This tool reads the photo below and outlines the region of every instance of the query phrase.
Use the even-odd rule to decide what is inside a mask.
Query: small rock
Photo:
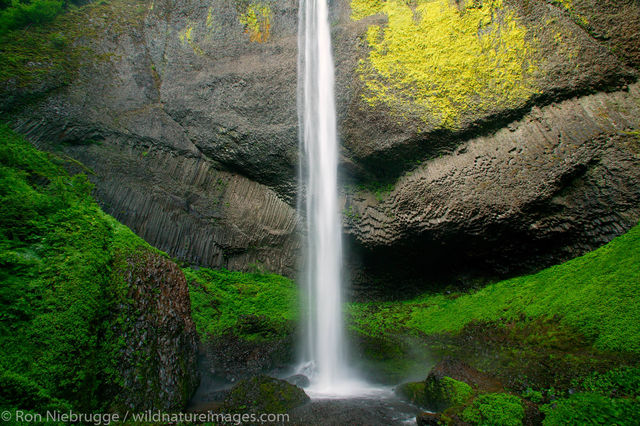
[[[417,415],[416,418],[416,422],[418,426],[436,426],[440,424],[440,415],[436,413],[428,412],[424,412]]]
[[[310,381],[308,377],[303,374],[295,374],[284,379],[288,382],[294,385],[304,388],[310,386]]]

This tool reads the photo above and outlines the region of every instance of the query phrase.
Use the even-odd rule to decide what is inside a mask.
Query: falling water
[[[306,277],[308,285],[309,316],[306,347],[307,372],[310,376],[313,390],[325,393],[340,393],[345,391],[348,369],[346,365],[342,313],[341,278],[342,260],[341,219],[339,214],[337,173],[338,163],[338,148],[334,92],[334,71],[328,15],[327,0],[300,0],[299,59],[299,114],[301,129],[301,146],[304,158],[301,176],[306,186],[306,204],[307,242]]]

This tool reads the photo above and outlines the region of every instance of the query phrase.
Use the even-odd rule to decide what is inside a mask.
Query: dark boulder
[[[117,365],[120,387],[111,391],[115,404],[111,409],[120,410],[157,410],[172,411],[184,409],[198,385],[199,379],[196,365],[198,340],[195,327],[191,317],[191,307],[186,280],[181,270],[174,262],[155,252],[143,249],[120,260],[114,279],[123,281],[127,288],[128,302],[119,305],[117,315],[122,319],[122,323],[114,324],[114,331],[123,341],[122,349],[117,355]]]
[[[229,412],[258,413],[285,413],[310,401],[310,399],[301,388],[285,381],[265,376],[255,376],[255,377],[241,381],[234,386],[229,393],[224,402],[223,409]]]

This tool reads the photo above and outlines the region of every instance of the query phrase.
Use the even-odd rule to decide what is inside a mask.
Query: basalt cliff
[[[331,6],[343,179],[343,216],[353,283],[360,295],[401,281],[414,288],[457,282],[462,285],[532,271],[591,251],[633,227],[640,218],[640,86],[636,83],[640,67],[640,4],[634,0],[530,0],[336,1]],[[66,15],[44,32],[53,41],[34,58],[2,68],[0,108],[5,119],[39,148],[67,156],[85,165],[101,207],[153,245],[191,264],[242,270],[258,268],[293,276],[299,263],[301,222],[296,212],[299,160],[297,98],[298,4],[292,0],[171,0],[96,2]]]

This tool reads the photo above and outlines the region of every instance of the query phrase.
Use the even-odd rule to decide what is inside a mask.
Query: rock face
[[[292,275],[299,246],[296,231],[298,220],[294,210],[286,201],[291,202],[296,184],[293,178],[297,161],[296,68],[296,2],[278,2],[279,6],[258,11],[258,28],[242,23],[254,12],[248,2],[216,1],[211,5],[198,2],[137,2],[118,0],[89,5],[62,28],[89,52],[87,62],[78,68],[72,84],[52,89],[22,82],[36,101],[27,105],[16,102],[1,105],[11,112],[13,125],[40,147],[81,161],[91,169],[98,199],[104,209],[160,249],[191,263],[242,270],[256,264],[267,270]],[[253,41],[255,31],[264,32],[264,42]]]
[[[599,246],[633,226],[640,218],[638,138],[640,93],[636,83],[640,61],[640,5],[634,0],[427,1],[388,1],[340,0],[332,3],[338,109],[345,187],[345,233],[351,237],[350,264],[356,290],[371,289],[372,283],[407,282],[421,288],[439,281],[502,277],[559,262]],[[35,83],[18,74],[0,83],[1,107],[14,127],[39,146],[79,160],[95,171],[96,195],[104,208],[151,243],[186,261],[209,266],[245,269],[256,263],[271,271],[293,275],[300,250],[298,220],[294,207],[298,158],[296,97],[297,61],[297,1],[147,1],[115,0],[90,5],[54,29],[74,39],[68,46],[84,46],[92,55],[66,68],[74,75],[65,79],[44,78]],[[28,102],[15,95],[28,93]]]
[[[117,325],[124,344],[120,353],[118,365],[121,389],[114,391],[117,406],[112,408],[123,410],[180,410],[184,408],[198,385],[199,380],[196,367],[198,340],[194,323],[191,318],[191,307],[186,280],[181,270],[173,262],[155,253],[142,251],[123,260],[122,277],[127,286],[129,303],[122,304],[117,315],[124,318],[123,324]]]
[[[361,254],[367,261],[363,276],[384,276],[385,270],[394,269],[401,272],[407,281],[429,275],[433,278],[445,268],[449,277],[458,272],[467,273],[474,268],[485,276],[524,272],[540,265],[574,257],[605,243],[637,224],[640,213],[638,206],[640,199],[640,143],[637,135],[630,131],[638,125],[640,92],[638,85],[631,85],[628,91],[597,94],[535,109],[523,119],[490,135],[472,139],[459,146],[455,152],[427,162],[398,180],[390,192],[378,197],[365,192],[347,194],[346,201],[350,233],[361,247],[368,248]],[[385,267],[379,267],[385,258]]]

